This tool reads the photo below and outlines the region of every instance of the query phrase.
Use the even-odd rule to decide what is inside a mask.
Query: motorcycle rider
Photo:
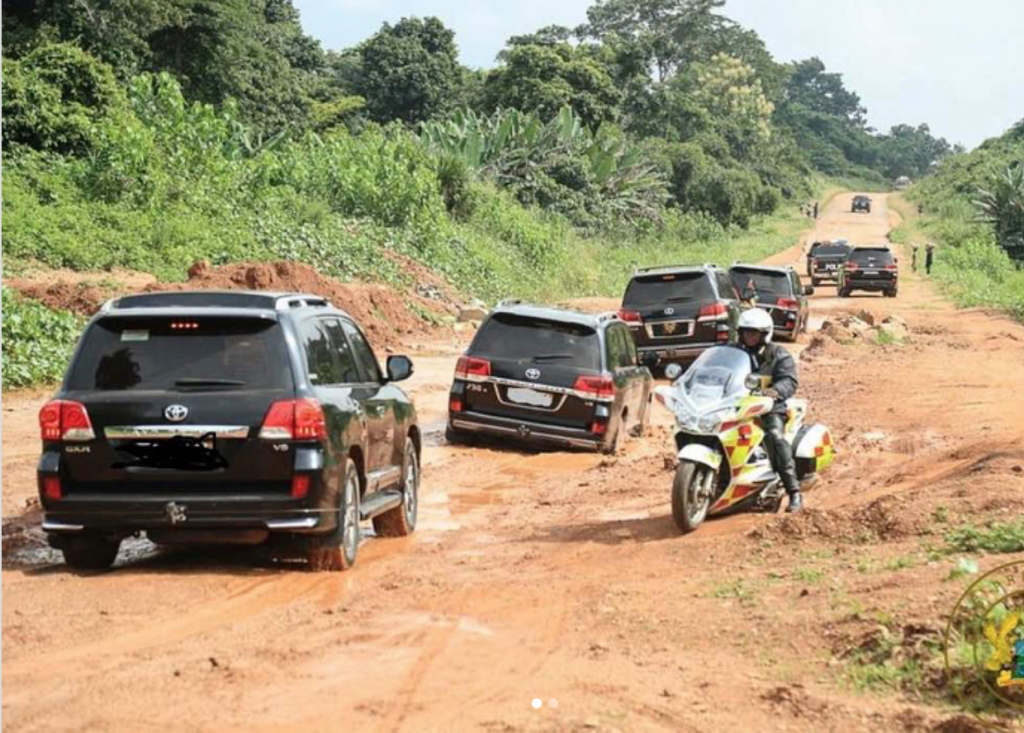
[[[771,342],[774,329],[772,316],[763,309],[754,308],[742,312],[738,321],[739,344],[750,356],[754,373],[772,378],[771,388],[765,391],[765,395],[775,398],[772,411],[760,418],[765,434],[765,443],[772,467],[780,479],[788,496],[787,512],[794,512],[802,509],[802,498],[800,493],[792,447],[783,436],[786,419],[785,401],[796,393],[798,385],[798,375],[795,360],[785,349]]]

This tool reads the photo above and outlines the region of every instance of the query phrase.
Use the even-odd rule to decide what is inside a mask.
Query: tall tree
[[[574,48],[566,43],[554,45],[515,45],[504,54],[505,64],[488,75],[485,85],[485,94],[488,105],[491,109],[502,107],[538,112],[544,121],[551,119],[565,106],[570,106],[588,127],[595,129],[601,122],[615,120],[620,95],[607,69],[583,49]]]
[[[727,21],[723,17],[713,12],[725,4],[725,0],[598,0],[587,11],[588,22],[577,31],[580,35],[603,39],[612,35],[631,40],[644,50],[658,82],[664,82],[685,63],[709,55],[703,50],[711,32]]]
[[[462,74],[453,32],[434,16],[424,19],[406,17],[393,26],[385,23],[379,32],[362,44],[358,49],[359,63],[354,83],[355,91],[366,99],[368,112],[373,119],[382,122],[398,119],[410,124],[424,121],[447,111],[459,104]]]

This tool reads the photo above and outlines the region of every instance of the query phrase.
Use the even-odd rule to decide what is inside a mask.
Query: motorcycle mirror
[[[682,366],[677,363],[672,363],[665,367],[665,375],[668,380],[675,381],[683,372]]]

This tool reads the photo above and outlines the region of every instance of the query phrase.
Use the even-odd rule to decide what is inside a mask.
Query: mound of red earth
[[[350,314],[362,325],[373,343],[384,348],[395,346],[407,336],[428,333],[437,329],[437,323],[457,313],[459,300],[448,284],[425,267],[403,260],[402,267],[406,275],[412,278],[414,286],[410,292],[401,292],[387,285],[358,282],[342,282],[323,276],[311,266],[295,262],[242,263],[213,267],[202,261],[189,269],[189,280],[181,283],[153,283],[142,288],[147,292],[203,289],[289,291],[320,295]],[[84,315],[91,315],[109,298],[127,294],[133,290],[82,282],[21,280],[16,279],[6,283],[26,296],[40,301],[52,308],[72,311]]]

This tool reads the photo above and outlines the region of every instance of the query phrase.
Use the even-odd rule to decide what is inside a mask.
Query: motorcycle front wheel
[[[697,529],[706,517],[710,506],[715,477],[715,472],[707,466],[682,461],[677,467],[672,490],[672,514],[676,525],[685,534]]]

